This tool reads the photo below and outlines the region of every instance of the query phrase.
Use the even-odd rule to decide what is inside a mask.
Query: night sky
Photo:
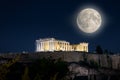
[[[33,0],[1,0],[0,3],[0,52],[20,52],[24,51],[33,52],[35,51],[35,40],[41,38],[53,37],[57,39],[69,41],[71,44],[82,42],[89,42],[89,50],[94,52],[96,45],[101,45],[102,48],[114,52],[120,52],[120,4],[119,0],[118,1],[114,0],[65,0],[37,0],[39,1]],[[102,14],[105,17],[103,21],[104,25],[101,27],[103,27],[99,33],[93,36],[89,36],[82,34],[80,30],[77,28],[76,24],[75,17],[78,11],[82,8],[89,5],[97,8]]]

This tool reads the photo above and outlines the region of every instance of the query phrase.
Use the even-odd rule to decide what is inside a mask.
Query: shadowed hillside
[[[11,54],[7,54],[1,55],[1,64],[2,65],[11,62],[11,60],[16,59],[17,56],[19,56],[19,60],[18,60],[10,66],[7,68],[4,69],[9,71],[10,72],[6,72],[5,76],[7,76],[6,79],[7,80],[106,80],[106,79],[110,80],[114,80],[114,76],[116,79],[117,80],[119,80],[120,72],[120,56],[116,55],[100,54],[94,54],[78,52],[43,52],[39,53],[33,53]],[[1,66],[1,67],[1,71],[3,67]],[[3,80],[5,80],[4,78]],[[3,61],[5,62],[2,62]]]

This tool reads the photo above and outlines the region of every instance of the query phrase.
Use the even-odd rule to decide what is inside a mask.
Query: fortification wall
[[[116,55],[112,55],[102,54],[92,54],[80,52],[42,52],[40,53],[32,53],[28,56],[31,58],[37,59],[38,58],[44,58],[42,57],[46,58],[50,57],[54,59],[59,59],[59,58],[63,60],[64,61],[68,62],[72,62],[87,61],[89,63],[94,62],[98,65],[102,67],[115,69],[119,69],[120,71],[120,56]]]
[[[44,58],[48,58],[59,59],[59,58],[63,60],[63,61],[70,62],[74,62],[85,61],[89,63],[93,62],[102,67],[114,69],[119,69],[120,71],[120,56],[116,55],[99,54],[94,54],[79,52],[75,52],[75,51],[73,52],[41,52],[33,53],[19,54],[21,53],[17,54],[6,54],[2,55],[2,56],[10,58],[15,58],[16,55],[20,55],[21,56],[21,60],[33,59]]]

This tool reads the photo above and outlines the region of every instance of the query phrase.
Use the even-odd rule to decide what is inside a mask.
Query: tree
[[[40,59],[34,62],[33,63],[29,68],[30,68],[30,73],[31,77],[30,75],[31,79],[33,77],[34,80],[60,80],[64,78],[69,70],[68,69],[68,64],[60,59],[56,60],[49,58],[45,59],[47,58],[42,58],[44,59]]]
[[[28,73],[29,73],[28,67],[25,67],[24,73],[22,77],[22,80],[30,80]]]
[[[101,54],[103,54],[103,51],[100,45],[99,44],[96,48],[96,53]]]
[[[6,75],[7,75],[9,71],[9,67],[10,67],[14,64],[19,60],[20,56],[16,56],[15,59],[13,59],[4,63],[0,65],[0,80],[5,80],[6,79]]]
[[[105,49],[104,53],[107,54],[109,53],[107,49]]]
[[[57,80],[57,77],[58,73],[56,73],[52,78],[51,76],[50,80]]]
[[[35,80],[42,80],[39,74],[37,74],[34,79]]]

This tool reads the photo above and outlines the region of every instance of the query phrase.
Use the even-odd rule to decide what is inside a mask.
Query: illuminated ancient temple
[[[66,41],[62,40],[58,40],[54,38],[46,38],[42,39],[36,40],[36,52],[40,52],[53,51],[77,51],[88,52],[88,43],[83,42],[83,43],[72,45],[70,45],[70,43]]]

